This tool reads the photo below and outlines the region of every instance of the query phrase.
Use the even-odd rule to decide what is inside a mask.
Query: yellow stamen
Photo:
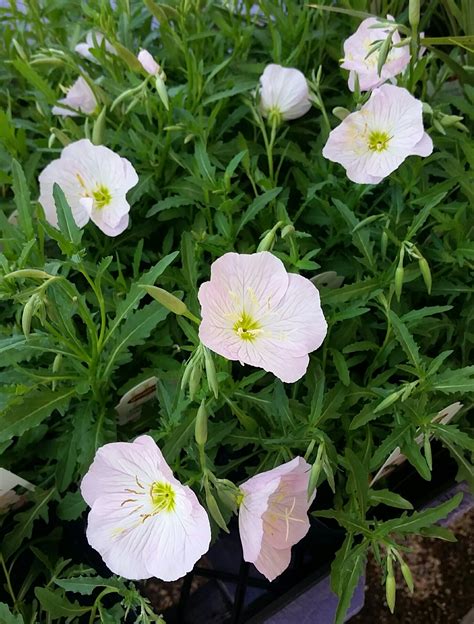
[[[242,340],[253,341],[256,337],[262,330],[258,322],[245,312],[244,311],[235,323],[233,329]]]
[[[379,131],[372,131],[368,137],[368,146],[370,150],[374,151],[381,152],[388,149],[388,144],[391,138],[388,133]]]

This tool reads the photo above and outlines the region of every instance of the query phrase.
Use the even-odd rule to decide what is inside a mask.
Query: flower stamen
[[[379,131],[373,131],[369,134],[368,141],[368,146],[370,150],[374,151],[381,152],[388,149],[388,143],[392,137],[389,136],[388,133]]]

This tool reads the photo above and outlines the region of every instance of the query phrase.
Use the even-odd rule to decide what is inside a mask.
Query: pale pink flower
[[[160,65],[156,62],[152,55],[145,49],[141,49],[137,57],[144,70],[148,73],[153,76],[159,76],[162,72]]]
[[[321,345],[327,332],[327,324],[320,306],[319,292],[310,280],[296,274],[288,274],[282,262],[268,251],[251,254],[227,253],[213,263],[211,269],[211,280],[201,285],[198,295],[202,310],[202,320],[199,330],[200,339],[205,346],[228,359],[259,367],[274,374],[284,382],[293,382],[304,376],[309,362],[309,354]]]
[[[66,97],[58,100],[58,104],[64,104],[70,108],[65,108],[62,106],[53,106],[52,111],[53,115],[68,116],[78,116],[81,114],[89,114],[93,113],[97,106],[97,102],[94,93],[85,79],[81,75],[68,90]]]
[[[429,156],[433,149],[432,140],[424,130],[422,115],[422,103],[411,95],[406,89],[391,85],[383,85],[373,91],[368,101],[361,109],[347,116],[338,127],[332,130],[322,152],[324,157],[345,167],[348,178],[357,183],[377,184],[400,166],[409,155]]]
[[[393,46],[401,41],[399,33],[396,29],[392,36],[392,46],[379,76],[378,69],[379,49],[368,56],[373,42],[386,39],[393,27],[379,28],[373,28],[373,26],[380,23],[377,18],[368,18],[363,21],[355,33],[344,42],[344,50],[345,56],[340,67],[350,70],[348,86],[350,90],[354,91],[356,73],[359,80],[360,91],[368,91],[381,85],[387,80],[403,72],[410,60],[410,54],[408,45],[397,48]],[[387,20],[394,21],[393,17],[387,16]]]
[[[270,118],[275,117],[278,121],[285,120],[292,120],[300,117],[307,113],[311,107],[311,102],[309,96],[309,90],[307,80],[302,72],[293,68],[286,68],[276,64],[268,64],[260,78],[260,109],[263,116]]]
[[[121,442],[106,444],[98,450],[91,466],[81,483],[81,494],[91,509],[88,517],[87,536],[89,544],[100,553],[104,561],[111,571],[128,579],[137,580],[155,576],[165,581],[172,581],[182,577],[191,570],[196,562],[208,549],[211,536],[209,519],[206,512],[191,489],[183,485],[174,477],[159,448],[151,437],[146,435],[138,438],[132,443]]]
[[[315,496],[315,491],[308,501],[308,486],[310,466],[302,457],[296,458],[274,469],[255,475],[240,486],[242,497],[239,508],[239,529],[243,550],[244,560],[252,563],[271,582],[288,567],[291,559],[291,548],[305,536],[310,526],[307,512]]]
[[[106,147],[93,145],[88,139],[82,139],[67,146],[62,150],[61,157],[48,165],[39,176],[40,192],[39,200],[45,212],[46,218],[53,226],[57,227],[57,217],[53,194],[54,182],[61,187],[71,208],[74,219],[78,227],[83,227],[90,220],[108,236],[117,236],[128,227],[130,206],[126,199],[126,192],[138,183],[137,173],[129,161]]]
[[[75,51],[86,59],[96,63],[100,62],[91,52],[92,49],[101,47],[103,43],[107,52],[113,55],[117,54],[116,50],[110,42],[106,40],[102,33],[98,32],[89,32],[86,36],[86,41],[78,44],[75,47]]]

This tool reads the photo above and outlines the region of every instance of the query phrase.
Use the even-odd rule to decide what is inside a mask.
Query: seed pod
[[[198,445],[204,446],[206,444],[208,432],[207,431],[208,414],[205,403],[205,400],[203,399],[198,409],[195,424],[195,439]]]
[[[206,373],[208,384],[215,397],[218,398],[218,394],[219,392],[217,376],[214,363],[213,357],[208,348],[204,348],[204,357]]]
[[[429,295],[431,294],[432,282],[432,278],[430,268],[428,263],[425,258],[419,258],[419,267]]]

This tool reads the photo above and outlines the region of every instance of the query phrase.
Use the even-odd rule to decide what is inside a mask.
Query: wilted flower
[[[357,183],[376,184],[398,168],[409,155],[429,156],[433,149],[432,140],[424,130],[422,115],[422,103],[411,95],[406,89],[391,85],[383,85],[373,91],[368,101],[361,109],[347,116],[330,134],[322,153],[325,158],[341,164],[345,168],[348,178]]]
[[[153,76],[157,76],[162,74],[162,70],[159,64],[155,60],[151,54],[147,50],[141,49],[137,57],[144,70],[148,73]]]
[[[103,41],[105,46],[106,51],[111,54],[116,55],[116,51],[114,47],[107,41],[102,33],[98,32],[89,32],[86,36],[86,41],[75,46],[75,51],[86,59],[97,63],[98,60],[91,52],[92,49],[100,47]]]
[[[260,78],[260,108],[263,115],[271,120],[273,118],[279,122],[283,120],[292,120],[300,117],[307,113],[311,107],[311,102],[309,98],[309,90],[307,80],[301,71],[293,68],[286,68],[276,64],[268,64]]]
[[[256,475],[240,486],[242,497],[239,508],[239,529],[243,550],[244,560],[252,563],[270,582],[281,574],[289,565],[291,558],[291,548],[305,536],[310,526],[307,512],[315,496],[315,491],[308,501],[308,485],[310,466],[303,458],[298,457],[274,469]]]
[[[193,568],[194,564],[208,549],[211,537],[209,520],[206,512],[191,489],[181,484],[174,476],[153,439],[146,435],[138,438],[132,443],[121,442],[106,444],[98,450],[93,462],[81,484],[81,493],[91,510],[88,517],[87,538],[90,545],[98,551],[111,571],[129,579],[143,579],[155,576],[166,581],[172,581],[182,577]]]
[[[85,79],[81,75],[68,90],[66,97],[59,100],[58,103],[65,105],[70,108],[65,108],[61,106],[54,106],[52,109],[52,113],[56,115],[67,116],[78,116],[82,113],[87,114],[93,113],[97,106],[97,102],[94,93]]]
[[[71,208],[74,219],[78,227],[82,227],[91,219],[107,236],[115,236],[123,232],[128,227],[130,206],[126,199],[126,192],[137,184],[138,176],[130,162],[106,147],[93,145],[88,139],[82,139],[69,145],[63,149],[60,158],[50,163],[39,176],[40,192],[39,201],[44,209],[47,220],[53,225],[57,227],[57,217],[53,194],[54,183],[58,184],[62,189]]]
[[[303,376],[309,363],[309,353],[321,346],[327,331],[327,324],[320,306],[319,291],[309,280],[299,275],[287,273],[282,262],[268,251],[251,254],[227,253],[213,263],[211,270],[211,280],[201,285],[198,295],[202,308],[202,320],[199,330],[201,342],[212,350],[228,359],[256,366],[273,373],[284,382],[294,382]]]
[[[372,27],[381,23],[377,18],[368,18],[363,21],[355,33],[344,42],[344,51],[345,55],[341,67],[350,70],[348,85],[352,92],[355,87],[355,75],[357,74],[361,91],[370,90],[381,85],[387,80],[403,72],[410,60],[409,46],[393,47],[401,41],[398,31],[391,26],[376,28]],[[372,44],[378,40],[385,41],[393,30],[391,41],[392,45],[379,76],[378,65],[381,47],[369,54]],[[392,16],[387,16],[387,20],[394,21]]]

